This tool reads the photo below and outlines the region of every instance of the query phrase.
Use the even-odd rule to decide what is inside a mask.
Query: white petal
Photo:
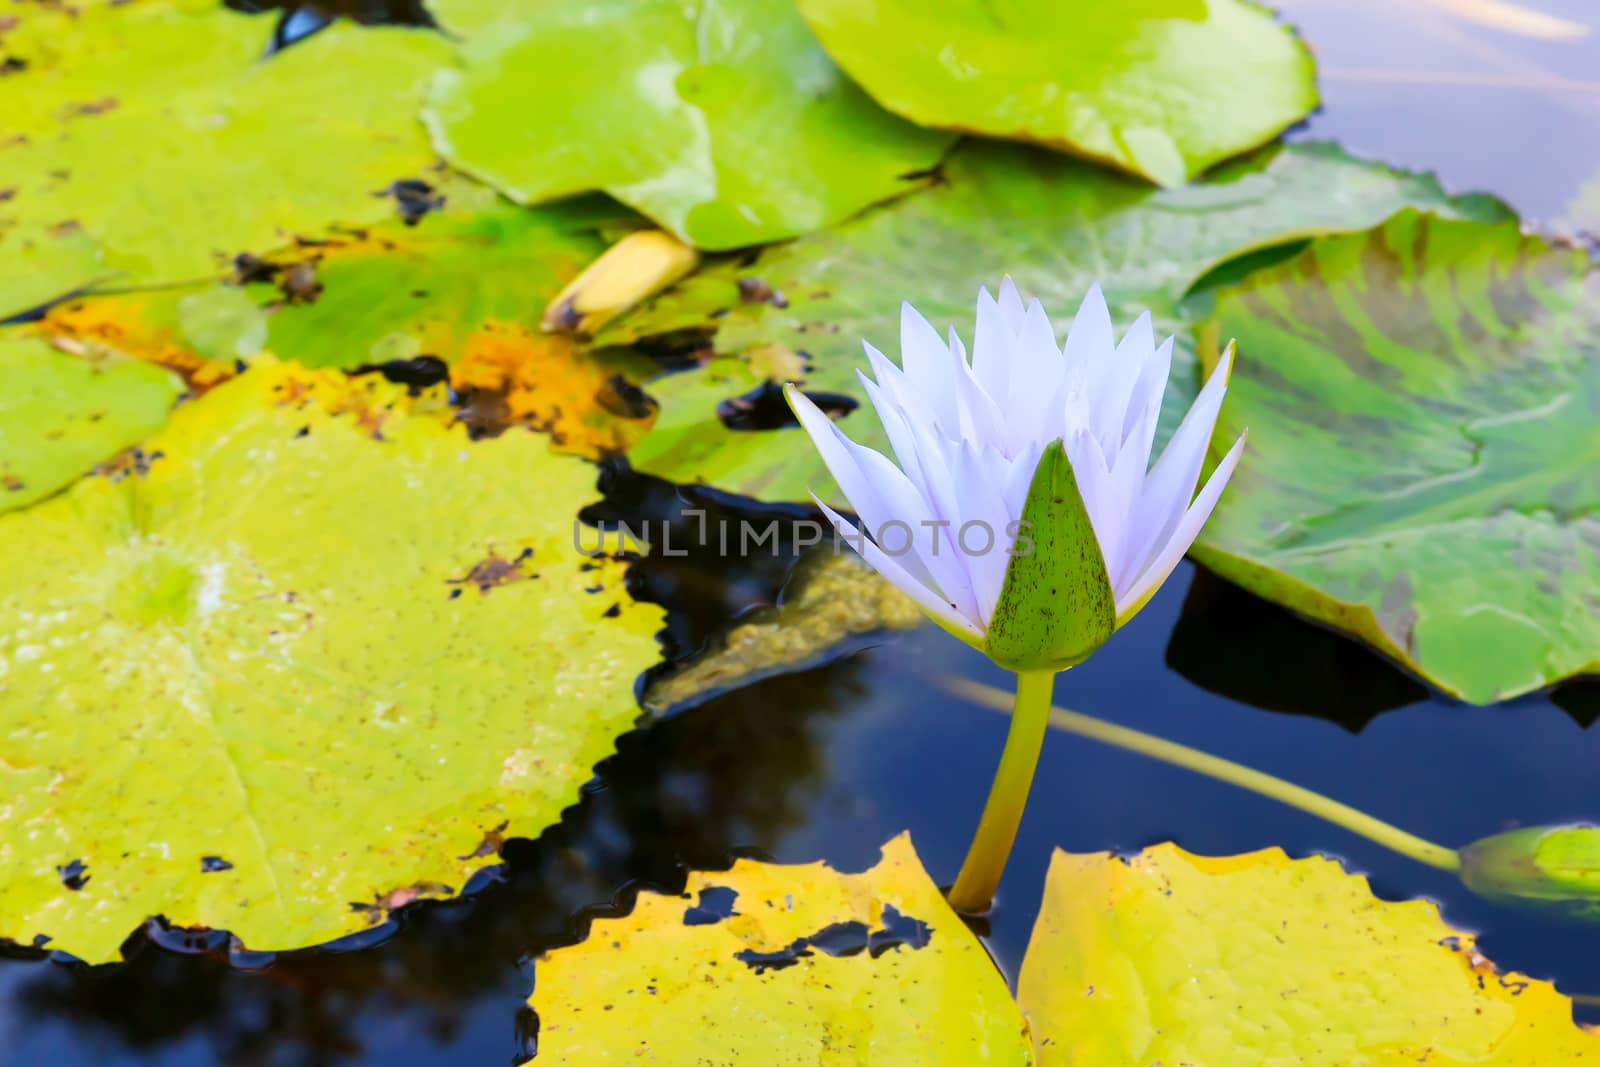
[[[815,404],[794,386],[785,386],[785,396],[853,509],[871,534],[876,535],[890,522],[904,523],[912,529],[913,554],[902,564],[916,576],[948,594],[963,594],[967,589],[966,574],[945,557],[930,565],[922,559],[926,539],[916,536],[921,524],[935,517],[927,500],[898,467],[874,450],[851,441]]]
[[[1074,318],[1062,348],[1064,360],[1068,367],[1083,366],[1094,368],[1103,360],[1110,357],[1115,352],[1115,340],[1109,310],[1100,287],[1097,282],[1089,288]]]
[[[901,364],[909,384],[924,400],[933,416],[948,433],[954,434],[959,432],[955,393],[953,355],[934,329],[909,302],[903,302],[901,312]]]
[[[1148,560],[1171,535],[1181,519],[1193,493],[1226,391],[1227,380],[1231,371],[1232,351],[1230,346],[1208,380],[1146,479],[1133,518],[1134,543],[1121,574],[1113,576],[1113,587],[1119,591],[1145,569]]]
[[[963,489],[951,462],[950,450],[958,447],[925,423],[912,422],[908,425],[916,439],[916,447],[926,480],[926,500],[931,510],[930,519],[951,524],[940,527],[917,527],[917,551],[936,578],[940,589],[968,618],[978,618],[977,602],[966,567],[956,543],[956,528],[961,520]]]
[[[1008,274],[1002,280],[998,294],[998,307],[1007,325],[1008,332],[1013,336],[1020,332],[1025,314],[1024,307],[1017,288]]]
[[[876,571],[897,588],[910,597],[941,626],[974,645],[982,645],[984,634],[977,624],[960,613],[936,591],[914,577],[900,563],[881,548],[862,536],[857,528],[813,495],[813,499],[843,537],[853,544],[860,544],[862,558]]]
[[[1108,576],[1115,590],[1115,577],[1135,548],[1132,524],[1132,516],[1139,497],[1145,473],[1143,462],[1132,449],[1125,449],[1115,457],[1103,490],[1102,509],[1102,523],[1095,528]]]
[[[1010,557],[1006,551],[1009,546],[1006,529],[1011,519],[1000,491],[1005,458],[997,449],[976,447],[970,442],[962,442],[953,458],[963,489],[962,514],[955,528],[957,548],[963,556],[972,584],[982,625],[987,628],[998,600]],[[964,538],[960,532],[970,523],[975,523]]]
[[[927,493],[926,480],[915,446],[915,438],[908,426],[915,416],[899,405],[890,393],[858,369],[856,373],[885,431],[899,466],[915,487],[926,497]]]
[[[1100,363],[1091,398],[1096,432],[1108,454],[1120,450],[1133,392],[1146,364],[1153,360],[1155,351],[1154,336],[1150,312],[1142,313],[1117,346],[1113,354]]]
[[[1123,447],[1135,449],[1141,457],[1140,466],[1147,468],[1170,370],[1174,339],[1169,336],[1154,352],[1146,362],[1129,400],[1127,416],[1123,429]]]
[[[1241,434],[1188,509],[1168,540],[1161,547],[1153,560],[1124,595],[1117,600],[1118,626],[1123,623],[1142,607],[1171,573],[1193,542],[1211,513],[1238,463],[1246,437]]]
[[[1060,392],[1065,368],[1050,322],[1038,300],[1030,302],[1021,330],[1014,343],[1008,398],[1005,410],[1013,451],[1021,440],[1041,440],[1054,426],[1052,406]]]
[[[1020,519],[1032,481],[1042,457],[1042,453],[1048,443],[1042,442],[1032,442],[1011,459],[1009,468],[1002,481],[1002,494],[1008,513],[1008,521]]]
[[[995,402],[985,390],[972,369],[965,360],[965,354],[958,336],[952,327],[950,333],[950,347],[957,356],[955,364],[957,398],[963,438],[991,444],[998,448],[1006,439],[1006,421]]]
[[[977,301],[972,365],[974,373],[990,397],[998,403],[1007,397],[1007,384],[1009,380],[1010,352],[1014,333],[1001,310],[987,290],[982,288]]]

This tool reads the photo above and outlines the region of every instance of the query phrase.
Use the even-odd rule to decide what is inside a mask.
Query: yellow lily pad
[[[537,961],[532,1005],[539,1019],[538,1062],[562,1064],[791,1064],[1024,1065],[1032,1062],[1026,1024],[981,945],[946,903],[903,834],[885,845],[880,864],[861,874],[841,874],[819,863],[791,867],[742,860],[727,872],[692,872],[682,896],[642,892],[628,916],[594,920],[585,942],[546,954]]]
[[[1383,902],[1374,898],[1366,881],[1323,857],[1290,860],[1280,849],[1209,859],[1163,843],[1124,860],[1105,853],[1054,855],[1041,909],[1021,972],[1018,997],[1033,1027],[1040,1064],[1147,1067],[1152,1064],[1412,1067],[1416,1064],[1528,1067],[1600,1060],[1600,1037],[1572,1022],[1570,1002],[1546,982],[1496,970],[1475,948],[1473,936],[1448,927],[1431,901]]]
[[[472,443],[434,392],[415,398],[385,381],[264,363],[182,408],[124,464],[0,522],[0,936],[26,943],[38,937],[91,963],[114,959],[121,941],[147,917],[230,931],[251,949],[283,949],[327,941],[362,929],[413,898],[454,893],[505,836],[533,836],[554,822],[637,715],[635,678],[656,659],[661,610],[629,599],[618,567],[572,549],[574,514],[595,495],[592,465],[550,453],[543,438],[519,431]]]

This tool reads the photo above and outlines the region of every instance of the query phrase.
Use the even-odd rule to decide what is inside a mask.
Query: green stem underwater
[[[1047,709],[1043,717],[1054,727],[1175,765],[1265,796],[1333,823],[1406,857],[1435,868],[1453,872],[1461,870],[1458,852],[1418,837],[1342,803],[1252,768],[1170,741],[1064,709]],[[947,677],[941,682],[947,690],[994,710],[1005,711],[1006,695],[996,688],[956,677]],[[1018,708],[1022,705],[1019,689]]]
[[[1010,727],[997,771],[974,838],[956,881],[949,894],[949,902],[956,910],[972,914],[988,911],[1015,839],[1049,722],[1055,671],[1018,672]]]

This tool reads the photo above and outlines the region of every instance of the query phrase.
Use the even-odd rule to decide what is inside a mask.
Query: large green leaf
[[[1031,1024],[1041,1066],[1148,1067],[1155,1064],[1409,1067],[1418,1063],[1523,1067],[1590,1062],[1600,1055],[1600,1036],[1572,1023],[1572,1003],[1547,982],[1498,970],[1476,949],[1473,936],[1447,927],[1430,901],[1387,903],[1374,898],[1365,880],[1320,857],[1291,860],[1277,849],[1229,857],[1201,857],[1164,843],[1127,858],[1056,852],[1018,984],[1018,998]]]
[[[821,864],[782,866],[743,860],[724,873],[692,872],[682,896],[641,892],[628,915],[594,920],[584,941],[537,959],[532,1004],[539,1020],[538,1060],[553,1063],[755,1064],[997,1065],[1024,1067],[1032,1062],[1026,1023],[980,943],[952,910],[923,868],[906,834],[886,843],[880,863],[861,874],[841,874]]]
[[[1248,0],[1124,0],[1111,6],[1100,0],[1023,0],[978,4],[965,0],[797,0],[800,10],[832,57],[882,105],[918,123],[1044,143],[1175,186],[1228,157],[1262,144],[1309,113],[1317,103],[1311,54],[1288,28]]]
[[[663,405],[656,429],[630,452],[636,467],[676,481],[696,481],[765,499],[806,500],[808,486],[827,496],[832,483],[809,441],[798,429],[730,430],[717,415],[717,404],[761,383],[774,345],[810,356],[804,387],[865,399],[856,378],[864,338],[895,354],[899,303],[908,298],[939,328],[951,323],[969,337],[977,288],[1011,274],[1023,289],[1039,296],[1063,332],[1089,284],[1101,281],[1117,321],[1124,329],[1146,307],[1155,313],[1158,329],[1179,334],[1174,391],[1193,388],[1187,312],[1179,303],[1194,281],[1220,262],[1266,246],[1327,231],[1368,227],[1408,204],[1498,219],[1505,209],[1486,198],[1449,199],[1432,179],[1354,160],[1330,146],[1306,145],[1274,148],[1221,169],[1206,183],[1160,191],[1080,162],[1021,147],[974,144],[956,153],[937,187],[886,206],[842,227],[767,250],[752,264],[731,259],[709,266],[602,334],[599,340],[618,342],[688,329],[715,329],[715,349],[747,361],[715,360],[701,370],[667,377],[646,387]],[[871,410],[859,410],[842,423],[853,436],[877,447],[887,446]],[[1180,412],[1170,395],[1164,421]]]
[[[934,164],[952,140],[948,134],[920,129],[883,111],[838,71],[787,0],[689,4],[675,0],[606,0],[602,3],[539,2],[514,11],[478,0],[440,0],[429,7],[447,29],[461,36],[462,68],[439,76],[426,112],[438,149],[455,164],[524,202],[601,188],[699,247],[722,249],[779,239],[831,225],[872,203],[911,188],[907,177]]]
[[[229,930],[254,950],[317,944],[360,929],[411,898],[451,893],[493,856],[501,835],[535,835],[554,822],[636,714],[635,677],[656,659],[661,610],[629,600],[618,567],[573,550],[573,516],[594,493],[594,467],[550,452],[540,437],[518,431],[479,443],[428,410],[441,402],[376,380],[263,364],[178,411],[119,478],[91,477],[52,499],[0,519],[0,936],[26,943],[43,934],[56,947],[93,962],[113,959],[122,940],[147,917]]]
[[[83,359],[52,349],[45,341],[9,334],[0,338],[0,508],[1,512],[24,506],[52,494],[92,468],[155,431],[163,423],[183,388],[176,376],[157,366],[121,358]]]
[[[1216,437],[1228,441],[1248,424],[1249,450],[1196,548],[1197,559],[1251,591],[1360,637],[1451,693],[1482,704],[1522,693],[1574,674],[1600,672],[1600,415],[1600,282],[1580,251],[1555,249],[1511,224],[1490,225],[1440,220],[1408,211],[1370,233],[1319,240],[1293,261],[1254,275],[1216,300],[1218,333],[1239,339],[1235,377]]]
[[[450,46],[439,34],[418,30],[335,26],[275,55],[265,56],[271,23],[230,12],[219,4],[146,1],[92,5],[69,13],[44,5],[19,6],[6,42],[28,66],[5,78],[6,128],[0,135],[0,171],[7,194],[0,201],[0,318],[87,285],[175,282],[219,274],[235,253],[273,247],[293,234],[337,221],[357,224],[394,214],[394,201],[372,195],[398,179],[418,176],[433,158],[416,115],[429,77],[449,59]]]

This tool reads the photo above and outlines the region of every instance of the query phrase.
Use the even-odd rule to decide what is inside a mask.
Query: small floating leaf
[[[1525,827],[1483,838],[1461,849],[1461,879],[1473,891],[1492,898],[1528,904],[1551,905],[1591,920],[1600,916],[1600,827],[1589,825]]]
[[[835,60],[883,106],[921,124],[1039,142],[1123,168],[1165,185],[1178,185],[1223,159],[1260,145],[1308,114],[1317,104],[1311,53],[1289,30],[1264,9],[1242,0],[1136,0],[1109,6],[1097,0],[1022,0],[1001,5],[954,0],[799,0],[799,8]],[[1216,64],[1226,54],[1226,71]]]
[[[1017,995],[1031,1023],[1041,1066],[1148,1067],[1152,1064],[1295,1064],[1301,1067],[1402,1067],[1424,1062],[1522,1067],[1587,1062],[1600,1056],[1600,1036],[1572,1022],[1572,1004],[1548,982],[1499,971],[1476,950],[1473,935],[1452,930],[1429,901],[1383,902],[1373,898],[1366,880],[1321,857],[1290,860],[1279,849],[1209,859],[1163,843],[1123,860],[1105,853],[1078,855],[1057,851],[1050,866],[1042,907],[1021,972]]]
[[[1442,220],[1407,211],[1369,233],[1320,239],[1294,260],[1257,273],[1218,295],[1212,333],[1237,339],[1238,361],[1215,437],[1227,441],[1249,426],[1249,454],[1193,551],[1208,567],[1261,596],[1354,635],[1453,694],[1479,704],[1505,699],[1574,675],[1600,673],[1600,476],[1600,278],[1581,251],[1554,247],[1508,222],[1497,225]]]
[[[113,960],[123,939],[149,917],[231,931],[251,950],[289,949],[354,933],[410,900],[451,894],[492,857],[478,846],[490,833],[532,837],[554,822],[637,715],[634,680],[658,658],[659,609],[630,600],[617,565],[585,558],[572,548],[573,517],[595,495],[592,465],[550,453],[542,438],[518,431],[476,443],[438,411],[443,402],[382,380],[262,364],[180,409],[117,478],[95,476],[0,523],[0,935],[25,944],[37,935],[89,962]],[[76,892],[64,892],[57,868],[76,860],[93,874]]]
[[[477,0],[436,0],[429,8],[447,30],[461,38],[462,67],[439,76],[425,113],[438,149],[453,163],[525,203],[602,189],[695,246],[722,249],[775,240],[831,225],[873,203],[914,187],[906,176],[934,165],[953,139],[949,134],[921,129],[882,110],[834,66],[788,0],[747,0],[738,4],[683,5],[652,0],[608,0],[604,3],[527,5],[516,9]]]
[[[152,365],[120,357],[82,358],[52,349],[44,340],[17,336],[13,331],[0,339],[0,513],[26,505],[53,494],[96,465],[135,444],[161,426],[184,388],[172,373]]]
[[[819,863],[791,867],[742,860],[727,872],[692,872],[682,897],[641,892],[628,916],[594,919],[585,942],[548,953],[536,962],[532,1006],[539,1018],[538,1062],[588,1065],[596,1062],[815,1064],[824,1050],[837,1051],[841,1062],[898,1065],[1028,1064],[1032,1062],[1026,1025],[996,968],[922,868],[907,835],[886,843],[879,865],[861,874],[841,874]]]

